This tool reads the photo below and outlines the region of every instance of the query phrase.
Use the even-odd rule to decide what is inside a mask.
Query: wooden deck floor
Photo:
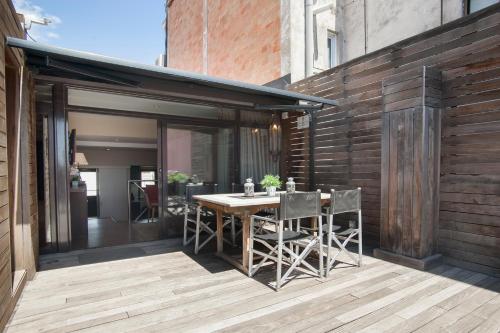
[[[166,242],[128,245],[143,250],[144,256],[127,259],[70,267],[63,266],[78,265],[85,252],[46,256],[42,260],[42,268],[65,267],[38,272],[35,280],[28,284],[7,328],[7,332],[67,332],[71,331],[88,332],[192,332],[230,331],[259,332],[273,331],[288,332],[296,331],[371,332],[500,332],[500,280],[484,275],[445,265],[438,267],[431,272],[423,272],[381,261],[367,256],[363,268],[349,267],[337,268],[329,279],[322,281],[309,277],[301,277],[288,284],[277,294],[264,283],[271,280],[270,272],[264,272],[258,276],[259,280],[251,279],[210,254],[191,256],[174,244]]]

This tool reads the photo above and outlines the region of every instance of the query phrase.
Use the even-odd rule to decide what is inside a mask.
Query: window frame
[[[338,66],[339,65],[338,56],[338,35],[337,31],[327,30],[327,44],[328,58],[327,56],[328,62],[328,68],[330,69]],[[332,41],[334,41],[335,47],[333,50],[332,46]]]
[[[490,6],[492,5],[489,5],[487,6],[477,10],[473,12],[471,12],[471,1],[473,0],[466,0],[465,3],[465,14],[468,15],[472,14]],[[496,0],[497,2],[498,4],[498,0]]]
[[[154,170],[141,170],[140,173],[140,185],[142,189],[146,188],[146,186],[151,185],[155,185],[156,183],[156,171]],[[152,173],[153,177],[153,179],[144,179],[143,177],[143,173],[148,173],[148,174]]]
[[[95,191],[95,195],[89,195],[89,189],[87,185],[86,191],[86,195],[87,197],[92,196],[98,197],[99,195],[99,182],[98,169],[85,169],[81,168],[80,170],[79,168],[80,177],[81,179],[82,173],[95,173],[96,185]],[[92,191],[94,191],[93,189]]]

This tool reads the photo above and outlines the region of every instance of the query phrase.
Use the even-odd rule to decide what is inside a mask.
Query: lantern
[[[269,147],[270,153],[275,161],[278,159],[281,151],[281,124],[279,118],[276,114],[273,114],[270,125],[269,126]]]

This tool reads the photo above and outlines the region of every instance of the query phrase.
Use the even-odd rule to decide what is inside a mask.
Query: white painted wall
[[[338,35],[338,54],[339,62],[343,63],[363,55],[377,50],[459,18],[463,16],[464,0],[427,0],[423,1],[411,0],[314,0],[314,8],[319,8],[329,4],[334,6],[333,12],[329,10],[316,15],[315,42],[314,73],[320,72],[328,68],[327,36],[328,30],[336,31]],[[288,19],[290,24],[282,24],[282,28],[288,29],[290,44],[282,42],[289,49],[290,55],[282,55],[285,64],[289,64],[292,82],[303,79],[305,75],[305,64],[304,0],[282,0],[282,19]]]
[[[337,27],[341,34],[343,41],[342,50],[340,55],[342,63],[363,55],[380,49],[439,26],[463,16],[463,0],[428,0],[424,1],[402,0],[331,0],[337,3],[336,15],[339,16]]]
[[[290,64],[291,82],[299,81],[305,77],[305,41],[304,2],[303,0],[295,1],[291,0],[290,3],[290,58],[289,60]]]
[[[290,53],[290,57],[286,59],[290,66],[291,80],[293,82],[303,79],[305,75],[305,24],[304,15],[305,9],[303,0],[291,0],[286,4],[289,5],[290,20],[288,28],[290,35],[290,41],[289,45]],[[313,73],[318,73],[328,69],[328,63],[327,40],[328,30],[332,31],[336,31],[335,22],[335,9],[331,10],[329,9],[324,11],[319,12],[315,15],[314,42]],[[316,0],[314,4],[314,10],[330,4],[335,5],[335,0]],[[282,14],[282,19],[286,15]],[[284,1],[281,5],[284,6]]]

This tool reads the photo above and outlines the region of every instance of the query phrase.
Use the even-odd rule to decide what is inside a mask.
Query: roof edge
[[[224,87],[229,89],[234,88],[245,90],[249,92],[260,93],[277,97],[300,100],[310,102],[324,104],[334,106],[338,105],[337,101],[320,97],[307,95],[290,91],[238,81],[225,79],[206,75],[159,66],[149,65],[121,59],[101,55],[93,53],[63,48],[26,40],[12,37],[6,37],[6,45],[28,51],[44,53],[48,55],[58,56],[63,56],[76,61],[81,60],[98,63],[105,65],[111,65],[121,67],[125,69],[135,69],[158,74],[168,75],[177,79],[194,81],[200,84],[213,84]]]

